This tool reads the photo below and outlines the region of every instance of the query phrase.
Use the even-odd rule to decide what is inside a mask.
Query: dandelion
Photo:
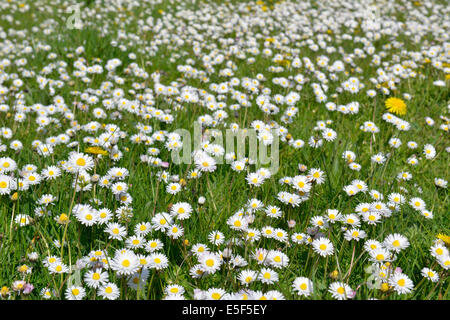
[[[385,105],[389,112],[393,112],[393,113],[401,115],[405,115],[407,110],[407,108],[405,102],[401,99],[393,97],[389,97],[385,102]]]

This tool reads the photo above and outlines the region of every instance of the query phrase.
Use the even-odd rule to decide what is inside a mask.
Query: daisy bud
[[[18,199],[18,192],[16,192],[10,197],[12,201],[17,201]]]
[[[335,270],[331,272],[329,276],[334,280],[336,280],[338,278],[339,274],[340,273],[336,270]]]
[[[27,282],[24,286],[23,293],[24,294],[26,295],[31,293],[33,291],[34,287],[32,284],[28,283]]]
[[[182,178],[182,180],[181,178],[179,182],[181,186],[185,186],[186,184],[186,180]]]
[[[348,298],[351,299],[355,297],[356,295],[356,291],[354,290],[350,292],[352,293],[348,295]]]
[[[169,167],[169,163],[167,162],[162,161],[160,164],[160,166],[164,168],[168,168]]]
[[[4,286],[0,289],[0,293],[1,297],[3,297],[4,298],[10,294],[10,291],[8,287]]]
[[[93,176],[92,174],[91,181],[91,182],[95,183],[98,182],[98,181],[100,177],[98,174],[94,174]]]
[[[202,205],[204,204],[206,200],[205,197],[201,196],[200,198],[199,196],[198,202],[201,206]]]
[[[288,227],[290,228],[294,228],[296,224],[295,220],[289,220],[288,223]]]
[[[389,289],[389,287],[388,283],[382,283],[380,289],[382,292],[387,292]]]
[[[189,245],[189,240],[187,239],[184,240],[184,245],[187,246]]]
[[[230,248],[225,248],[222,253],[222,256],[225,258],[230,258],[232,255],[232,249]]]

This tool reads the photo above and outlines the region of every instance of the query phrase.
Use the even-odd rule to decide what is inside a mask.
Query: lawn
[[[109,0],[87,1],[10,0],[0,2],[0,241],[0,299],[59,300],[124,299],[263,299],[449,300],[450,232],[448,180],[449,173],[450,71],[449,9],[445,1],[205,1]]]

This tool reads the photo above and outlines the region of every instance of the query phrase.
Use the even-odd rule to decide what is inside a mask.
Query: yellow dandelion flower
[[[407,107],[404,101],[401,99],[393,97],[389,97],[385,102],[385,105],[389,112],[392,112],[401,115],[405,115],[406,113]]]
[[[437,236],[437,238],[441,240],[448,245],[450,245],[450,236],[443,234],[439,233]]]
[[[96,154],[100,154],[105,156],[108,155],[108,152],[100,147],[95,146],[93,147],[89,147],[85,149],[85,153]]]

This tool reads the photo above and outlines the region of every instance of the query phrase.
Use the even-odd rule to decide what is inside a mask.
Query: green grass
[[[228,165],[219,165],[213,173],[205,173],[197,180],[188,180],[180,193],[172,196],[166,192],[166,184],[156,178],[163,169],[141,162],[140,156],[147,153],[148,145],[131,143],[129,137],[137,133],[136,123],[152,125],[153,131],[164,130],[171,132],[183,127],[193,132],[193,122],[201,115],[213,113],[196,104],[186,103],[181,110],[175,110],[174,103],[161,96],[155,97],[155,108],[171,110],[176,120],[169,124],[154,119],[144,120],[135,114],[122,112],[123,119],[96,120],[105,124],[114,123],[129,135],[117,143],[124,156],[117,163],[106,157],[99,159],[95,171],[102,176],[113,166],[127,168],[130,174],[126,181],[132,199],[133,217],[125,225],[130,236],[138,222],[150,221],[155,213],[168,212],[170,206],[179,202],[189,202],[194,209],[191,218],[183,221],[184,235],[175,241],[160,231],[153,231],[146,239],[160,239],[164,245],[162,251],[169,259],[169,267],[160,271],[150,270],[143,294],[131,289],[112,270],[108,271],[110,281],[116,283],[121,291],[120,299],[161,299],[168,284],[179,284],[186,289],[185,297],[191,299],[195,289],[221,288],[230,293],[244,288],[237,279],[240,269],[260,270],[260,266],[250,257],[255,248],[278,249],[291,259],[287,267],[277,270],[280,281],[270,286],[255,280],[248,288],[261,291],[278,290],[287,299],[300,299],[291,287],[294,279],[301,276],[310,278],[315,285],[311,299],[332,299],[328,289],[333,280],[329,273],[337,269],[339,278],[358,291],[354,299],[449,299],[448,270],[444,270],[429,253],[438,233],[449,234],[450,227],[448,190],[435,187],[434,178],[448,179],[448,133],[438,128],[444,121],[439,118],[448,115],[449,89],[433,85],[433,81],[446,78],[446,73],[421,60],[417,69],[424,77],[403,79],[391,95],[411,94],[406,115],[400,117],[412,124],[409,131],[402,132],[380,118],[386,111],[384,102],[387,97],[378,90],[376,98],[369,98],[365,92],[376,87],[369,81],[379,67],[372,64],[369,56],[353,60],[364,71],[359,74],[346,63],[347,74],[338,74],[339,80],[328,84],[330,95],[350,76],[357,76],[366,87],[356,94],[344,93],[329,99],[338,105],[358,101],[361,109],[354,115],[328,111],[323,103],[317,102],[308,82],[300,92],[299,112],[292,123],[284,124],[280,121],[285,105],[279,114],[267,116],[258,108],[254,98],[249,109],[242,108],[235,117],[233,111],[227,110],[229,117],[218,129],[225,129],[231,121],[248,128],[253,120],[276,121],[287,128],[293,138],[305,140],[304,148],[296,149],[280,141],[280,169],[259,188],[250,187],[245,179],[247,172],[256,172],[256,166],[249,166],[245,172],[233,172]],[[196,4],[143,2],[142,6],[118,11],[86,0],[81,9],[82,30],[68,30],[65,24],[68,15],[63,13],[68,4],[63,1],[25,1],[31,8],[25,12],[17,12],[17,1],[12,1],[4,11],[21,23],[17,26],[3,19],[0,24],[3,29],[26,30],[26,38],[11,36],[15,43],[33,46],[34,53],[27,56],[19,46],[12,53],[0,52],[0,59],[8,58],[12,62],[25,56],[28,62],[24,68],[38,73],[51,62],[47,57],[50,52],[58,54],[53,62],[65,61],[67,74],[73,75],[75,59],[66,56],[82,45],[86,51],[81,55],[91,66],[95,58],[100,58],[103,67],[109,59],[118,58],[123,62],[114,73],[126,80],[123,85],[114,84],[114,88],[123,88],[127,100],[135,98],[128,91],[134,81],[153,89],[154,81],[124,74],[128,65],[133,62],[150,74],[161,71],[160,83],[167,85],[174,81],[210,91],[209,84],[226,81],[217,72],[226,65],[215,66],[215,72],[208,74],[210,82],[206,84],[197,79],[186,78],[176,67],[191,57],[197,70],[205,70],[201,58],[195,56],[191,44],[177,45],[172,41],[160,44],[152,57],[146,47],[163,37],[161,32],[144,30],[138,22],[152,16],[156,23],[184,8],[198,10],[208,5],[204,1]],[[74,175],[63,171],[62,176],[53,182],[43,182],[23,192],[19,191],[17,200],[11,200],[11,194],[0,196],[0,285],[10,288],[9,299],[41,299],[40,290],[47,287],[55,291],[54,299],[64,298],[69,274],[52,276],[41,260],[50,254],[60,256],[62,250],[53,244],[54,240],[62,241],[66,229],[55,222],[54,216],[68,212],[75,203],[89,203],[94,196],[103,202],[98,208],[107,207],[113,212],[121,205],[108,189],[97,187],[90,191],[73,193]],[[268,225],[286,230],[289,234],[305,231],[314,216],[324,215],[327,209],[337,209],[344,214],[352,213],[359,203],[373,201],[368,193],[349,197],[342,189],[356,178],[386,196],[405,187],[407,200],[416,196],[423,199],[435,218],[426,219],[407,204],[374,227],[363,222],[360,228],[367,232],[367,238],[358,242],[344,240],[340,223],[322,231],[334,245],[335,253],[327,258],[320,257],[307,245],[286,244],[262,237],[259,241],[232,247],[233,253],[241,255],[248,263],[247,267],[231,269],[226,262],[215,274],[193,280],[188,271],[199,262],[188,252],[194,243],[207,244],[212,251],[224,250],[226,245],[212,246],[207,235],[215,229],[223,232],[226,239],[241,238],[243,234],[228,228],[227,219],[246,204],[248,199],[257,198],[267,205],[278,205],[284,213],[280,219],[272,219],[258,211],[252,227],[259,229]],[[32,141],[58,135],[72,126],[60,113],[54,115],[61,125],[48,125],[43,132],[37,132],[36,113],[29,113],[22,124],[14,121],[16,99],[9,93],[2,102],[11,107],[9,113],[0,112],[0,126],[13,129],[12,139],[1,138],[0,143],[8,145],[13,140],[20,140],[24,147],[18,153],[8,147],[0,156],[15,159],[19,169],[28,164],[35,164],[39,171],[68,158],[71,149],[63,145],[56,146],[52,157],[43,157],[31,148]],[[401,295],[391,289],[386,292],[366,286],[369,275],[363,270],[372,263],[363,248],[365,239],[375,239],[381,242],[391,233],[400,233],[408,238],[410,246],[398,254],[391,266],[400,268],[414,283],[414,292]],[[66,232],[63,262],[73,264],[93,250],[107,250],[110,260],[116,250],[124,247],[124,241],[110,241],[101,226],[84,227],[72,216]],[[277,201],[277,192],[294,190],[277,182],[279,178],[298,175],[299,163],[326,171],[326,182],[315,186],[308,200],[293,208]],[[236,64],[235,76],[255,78],[261,72],[267,79],[263,84],[272,90],[271,95],[286,94],[294,89],[285,89],[272,83],[272,79],[302,73],[314,82],[320,82],[303,67],[297,70],[287,67],[280,73],[269,73],[266,68],[276,64],[259,53],[253,65],[232,55],[226,59]],[[8,74],[16,73],[24,82],[22,91],[26,107],[36,104],[50,105],[53,98],[46,87],[41,90],[34,79],[21,78],[22,69],[13,64],[0,70]],[[372,43],[378,53],[387,42],[399,41],[403,46],[386,50],[386,61],[393,65],[393,56],[400,55],[402,61],[410,59],[400,51],[420,51],[427,46],[423,41],[416,43],[401,31],[397,36],[384,36]],[[76,77],[55,91],[64,99],[70,111],[76,98],[71,92],[99,88],[103,82],[113,80],[104,72],[90,77],[91,81],[88,85]],[[315,150],[307,145],[308,138],[317,132],[312,130],[320,120],[332,120],[330,127],[338,133],[337,139]],[[34,212],[39,198],[46,193],[56,197],[49,216],[37,217]],[[314,63],[319,55],[328,55],[331,63],[344,57],[337,52],[314,51],[304,45],[299,57],[307,57]],[[341,46],[347,54],[364,45],[349,40],[337,41],[334,29],[328,45]],[[351,171],[341,156],[346,149],[355,151],[361,171]],[[184,178],[194,165],[169,163],[168,173]],[[99,102],[87,112],[75,108],[75,118],[81,126],[93,120],[92,109],[101,106]],[[12,286],[16,280],[25,280],[36,288],[28,295],[13,291]],[[420,270],[428,266],[439,273],[440,280],[437,284],[423,279]],[[263,49],[263,39],[270,37],[280,39],[286,31],[278,26],[258,40],[259,50]],[[370,157],[379,152],[394,154],[384,165],[371,164]],[[29,214],[34,220],[29,226],[21,227],[10,221],[19,214]],[[89,146],[82,138],[95,135],[81,130],[70,140],[79,142],[81,153]],[[373,136],[359,129],[365,121],[373,121],[381,130]],[[421,153],[428,142],[436,148],[437,157],[428,161]],[[246,7],[237,1],[230,1],[226,6],[220,1],[222,15],[230,15],[232,6]],[[159,142],[151,145],[160,148],[159,158],[170,163],[170,152]],[[250,13],[239,13],[243,18],[261,13],[260,5],[250,0]],[[391,137],[399,137],[404,144],[395,151],[387,144]],[[51,17],[55,20],[50,34],[44,34],[41,25]],[[396,176],[401,170],[412,173],[411,181],[397,181]],[[100,299],[95,290],[84,284],[87,299]],[[340,25],[339,32],[362,36],[360,31]],[[421,158],[417,166],[408,165],[405,160],[414,154]],[[24,263],[33,269],[25,276],[16,269]],[[408,11],[400,11],[392,17],[407,22]],[[129,40],[118,39],[118,31],[137,36]],[[112,39],[127,46],[127,51],[111,46]],[[26,257],[30,252],[37,252],[40,258],[34,263]],[[407,141],[416,141],[419,147],[415,150],[407,149]],[[204,44],[219,43],[211,35],[205,36]],[[48,44],[51,51],[37,50],[37,43]],[[436,121],[435,126],[427,126],[424,119],[427,115]],[[57,80],[59,75],[56,69],[45,77]],[[227,105],[238,103],[228,95],[224,101]],[[422,38],[442,43],[429,33]],[[196,203],[200,196],[207,197],[204,206]],[[237,34],[222,32],[221,37],[234,38]],[[170,60],[174,53],[186,53],[186,56]],[[296,220],[293,230],[287,227],[287,220]],[[94,18],[87,10],[95,11],[102,19]],[[128,57],[130,51],[138,55],[135,61]],[[13,81],[7,80],[2,85],[9,88]],[[397,6],[405,6],[406,1],[397,1]],[[212,12],[219,11],[215,5],[210,5]],[[45,3],[43,11],[33,11]],[[40,28],[38,32],[31,32],[32,26]],[[261,32],[263,28],[255,27],[253,32]],[[267,6],[274,5],[274,1],[265,1]],[[275,54],[284,52],[272,47]],[[186,16],[179,20],[188,23]]]

